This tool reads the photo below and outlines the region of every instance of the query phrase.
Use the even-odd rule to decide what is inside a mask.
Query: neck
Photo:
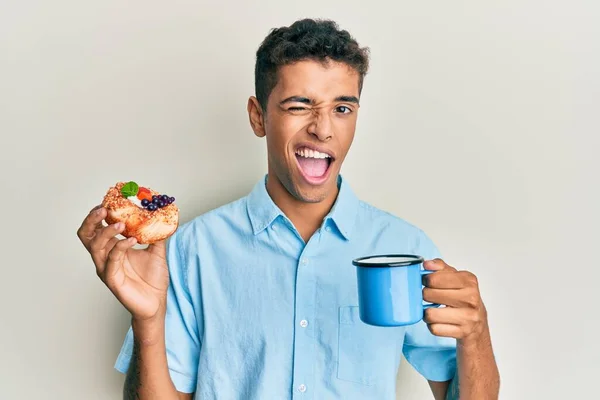
[[[274,174],[269,174],[267,180],[266,189],[273,201],[290,220],[296,228],[305,242],[306,243],[315,232],[321,226],[323,219],[327,216],[336,200],[338,192],[337,186],[324,200],[316,203],[305,202],[297,199],[291,195]]]

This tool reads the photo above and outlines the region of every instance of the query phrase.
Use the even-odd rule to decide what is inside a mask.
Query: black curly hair
[[[269,95],[277,83],[277,73],[279,67],[303,60],[313,60],[325,63],[330,60],[344,63],[353,68],[359,73],[359,94],[362,89],[364,78],[368,71],[369,63],[369,49],[365,47],[361,48],[355,39],[345,30],[340,30],[336,22],[329,20],[302,19],[295,22],[290,26],[272,29],[268,36],[264,39],[256,53],[255,78],[255,89],[257,99],[265,113]]]

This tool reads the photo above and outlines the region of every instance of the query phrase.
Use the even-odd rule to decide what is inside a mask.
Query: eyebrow
[[[359,99],[355,96],[340,96],[335,99],[336,102],[347,102],[352,103],[359,104]]]
[[[292,96],[285,99],[278,104],[282,105],[287,103],[296,102],[310,105],[315,103],[315,101],[305,97],[299,96]],[[359,104],[359,99],[355,96],[346,96],[342,95],[344,96],[339,96],[335,98],[334,102],[347,102],[352,103]]]

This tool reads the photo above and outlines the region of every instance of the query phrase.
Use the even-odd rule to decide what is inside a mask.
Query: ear
[[[256,97],[251,96],[248,101],[247,107],[249,118],[250,124],[254,132],[257,137],[264,137],[266,133],[264,123],[264,115],[261,106]]]

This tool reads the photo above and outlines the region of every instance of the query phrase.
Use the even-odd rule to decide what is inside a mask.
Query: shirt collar
[[[338,178],[338,182],[339,192],[335,203],[326,219],[331,219],[335,224],[339,231],[346,240],[349,240],[354,229],[359,203],[358,199],[352,190],[346,179],[339,175]]]
[[[247,211],[249,216],[253,231],[255,235],[261,232],[266,228],[279,216],[285,216],[279,208],[273,201],[267,191],[266,186],[267,175],[254,186],[248,197],[247,206]],[[338,195],[335,203],[325,220],[330,219],[333,221],[339,231],[345,239],[349,240],[355,224],[359,201],[346,181],[341,175],[338,178]]]
[[[266,186],[267,175],[262,179],[258,181],[248,197],[247,206],[247,210],[252,226],[253,232],[255,235],[261,232],[273,222],[279,215],[283,215],[283,213],[273,201],[267,191]]]

